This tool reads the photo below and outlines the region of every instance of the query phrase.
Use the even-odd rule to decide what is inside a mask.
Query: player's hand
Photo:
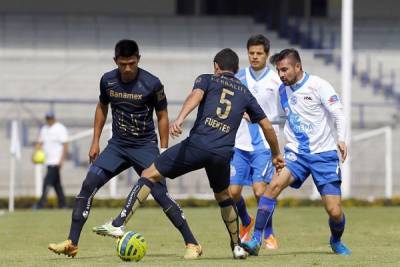
[[[170,126],[170,134],[173,138],[175,137],[179,137],[180,134],[182,134],[182,126],[183,122],[182,121],[177,119],[177,120],[174,121]]]
[[[96,160],[99,155],[100,151],[100,147],[98,143],[92,143],[91,148],[90,146],[89,157],[89,162],[92,163]]]
[[[347,147],[345,143],[346,142],[340,141],[338,143],[338,148],[340,152],[341,156],[341,159],[342,163],[346,160],[347,156]]]
[[[282,154],[278,154],[278,155],[273,157],[272,162],[275,167],[276,171],[278,174],[279,175],[281,171],[285,166],[285,164],[286,166],[285,161],[282,155]]]
[[[248,122],[250,122],[251,121],[249,115],[245,112],[243,115],[243,119],[244,119]]]

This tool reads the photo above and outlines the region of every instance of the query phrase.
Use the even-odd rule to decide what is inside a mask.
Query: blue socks
[[[276,199],[271,199],[264,196],[262,196],[259,201],[258,207],[255,224],[255,228],[253,236],[260,244],[262,241],[262,234],[267,224],[271,219],[273,214],[276,203]],[[271,224],[272,226],[272,221]]]
[[[341,237],[344,231],[345,225],[345,216],[343,213],[342,219],[340,222],[336,222],[331,219],[329,219],[329,225],[331,232],[331,242],[336,243],[341,241]]]
[[[240,218],[242,223],[244,226],[248,226],[250,224],[251,220],[251,219],[247,211],[246,205],[244,200],[242,196],[239,201],[235,203],[237,208],[238,214]]]
[[[272,233],[272,235],[274,234],[272,224],[272,215],[269,220],[268,220],[266,225],[264,229],[264,239],[267,239]]]

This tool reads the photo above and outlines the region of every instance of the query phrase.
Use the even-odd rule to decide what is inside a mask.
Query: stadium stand
[[[33,142],[37,135],[38,123],[46,110],[53,107],[58,117],[69,126],[72,133],[78,132],[91,126],[94,108],[98,95],[98,86],[100,75],[113,67],[112,54],[115,41],[122,38],[132,38],[138,40],[142,55],[141,66],[150,70],[161,78],[165,86],[170,105],[170,117],[174,118],[181,102],[190,91],[195,76],[201,73],[212,71],[211,59],[218,49],[229,46],[237,50],[241,58],[241,66],[247,65],[245,42],[251,33],[264,33],[271,41],[273,52],[291,45],[289,40],[279,38],[277,32],[266,31],[265,25],[256,24],[248,17],[183,17],[73,16],[61,15],[57,16],[17,15],[1,14],[0,19],[0,76],[3,100],[0,105],[1,121],[5,122],[3,126],[5,130],[12,114],[21,119],[26,127],[26,144]],[[398,123],[398,110],[393,99],[387,99],[384,94],[375,93],[373,83],[363,83],[358,79],[353,79],[353,124],[357,127],[374,127]],[[395,73],[399,72],[394,55],[399,57],[398,34],[384,42],[369,37],[373,30],[374,36],[386,35],[382,30],[387,24],[377,25],[361,22],[355,36],[356,48],[397,49],[373,54],[374,61],[382,61],[387,66],[396,66]],[[85,160],[90,138],[72,146],[72,152],[75,156],[75,162],[69,161],[65,167],[69,171],[64,180],[66,187],[66,193],[71,195],[77,193],[86,169],[73,167]],[[327,78],[340,93],[340,72],[336,64],[327,64],[323,59],[316,59],[314,50],[300,50],[306,71]],[[21,179],[17,185],[17,194],[33,194],[33,166],[29,162],[31,147],[23,147],[23,164],[19,170]],[[174,193],[185,191],[190,194],[208,192],[207,179],[196,179],[201,175],[195,172],[192,179],[183,179],[178,183],[171,184],[170,190]],[[9,159],[7,153],[0,153],[0,173],[7,173]],[[366,59],[370,52],[358,52],[359,73],[366,69]],[[292,195],[309,196],[312,189],[309,183],[304,190],[286,193]],[[329,20],[324,20],[317,23],[327,27],[333,25],[328,29],[338,32],[339,28]],[[8,132],[3,130],[0,134],[0,143],[3,147],[8,145]],[[6,178],[0,181],[0,196],[5,196],[8,190]],[[41,99],[41,102],[16,102],[10,100],[22,99]],[[377,74],[374,63],[368,76],[372,80]],[[376,174],[368,172],[367,184],[371,185]],[[120,196],[127,194],[127,187],[119,186]],[[383,76],[385,85],[392,79],[385,72]],[[395,187],[400,193],[400,183],[396,182]],[[108,191],[104,190],[100,194],[106,197]],[[399,82],[393,88],[398,92]],[[358,176],[367,175],[359,170]],[[367,191],[360,191],[359,195],[365,195]],[[340,44],[340,40],[336,37],[335,44]],[[104,145],[108,133],[104,133]],[[400,173],[398,165],[394,172]],[[394,138],[400,139],[399,132]],[[400,154],[399,148],[394,153]]]

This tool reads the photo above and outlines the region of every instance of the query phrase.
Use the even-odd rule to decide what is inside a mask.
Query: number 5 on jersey
[[[220,100],[220,104],[222,104],[226,106],[225,110],[226,111],[222,112],[222,108],[218,107],[217,108],[216,113],[218,117],[222,119],[226,119],[228,117],[231,110],[232,105],[231,101],[226,98],[227,96],[228,95],[233,96],[234,94],[234,92],[224,88],[221,94]]]

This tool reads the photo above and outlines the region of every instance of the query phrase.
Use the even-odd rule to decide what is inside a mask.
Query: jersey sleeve
[[[198,76],[195,81],[192,89],[200,89],[204,91],[205,92],[207,91],[209,83],[209,75],[203,74],[199,76]]]
[[[110,100],[108,95],[106,91],[106,87],[105,82],[103,78],[103,76],[100,80],[100,91],[99,100],[102,104],[107,105],[110,103]]]
[[[267,117],[266,115],[262,109],[253,95],[248,91],[245,95],[248,101],[248,103],[246,107],[246,111],[249,116],[252,123],[257,123],[261,120]]]
[[[60,126],[59,139],[59,141],[62,143],[66,143],[68,140],[68,133],[67,129],[63,124],[61,128]]]
[[[154,93],[154,106],[156,111],[166,110],[168,104],[167,102],[167,99],[165,93],[163,84],[158,79],[156,86],[155,84]]]
[[[342,108],[342,105],[338,95],[335,91],[333,87],[327,82],[323,81],[318,89],[318,92],[321,98],[321,102],[324,107],[329,111],[331,111],[338,108]]]
[[[333,119],[334,119],[336,126],[338,138],[339,141],[344,141],[346,137],[345,119],[344,116],[342,104],[339,97],[332,86],[329,83],[324,81],[318,89],[321,100],[322,105],[326,108]]]

